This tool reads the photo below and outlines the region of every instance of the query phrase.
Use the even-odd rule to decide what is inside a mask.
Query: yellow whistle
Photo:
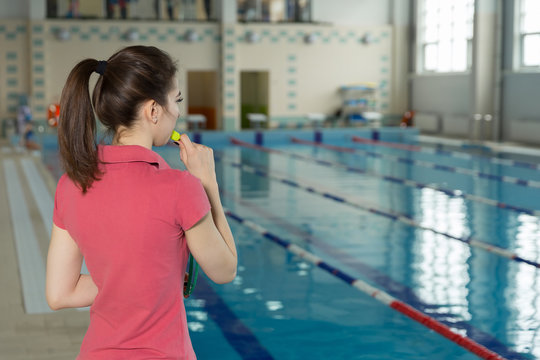
[[[181,134],[174,130],[173,130],[172,134],[170,138],[174,141],[178,141],[180,139],[181,135]]]

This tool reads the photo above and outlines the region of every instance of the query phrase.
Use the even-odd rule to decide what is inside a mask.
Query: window
[[[519,29],[519,48],[521,49],[520,54],[520,68],[536,67],[540,67],[540,1],[536,0],[521,0],[519,3],[518,19]]]
[[[237,0],[238,21],[247,22],[311,22],[311,0]]]
[[[471,68],[472,58],[473,20],[474,12],[474,0],[418,0],[418,24],[417,28],[418,48],[418,66],[419,72],[463,72]]]

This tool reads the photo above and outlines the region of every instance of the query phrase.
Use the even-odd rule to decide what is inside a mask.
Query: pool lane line
[[[348,172],[358,173],[381,179],[385,181],[412,187],[419,189],[426,188],[440,192],[446,195],[460,198],[515,212],[519,213],[523,213],[531,216],[540,217],[540,210],[529,209],[512,205],[502,202],[476,195],[464,193],[463,191],[443,188],[435,185],[430,185],[398,177],[373,173],[360,168],[345,165],[340,163],[324,160],[320,160],[312,157],[269,148],[245,142],[234,138],[230,138],[233,144],[254,149],[265,152],[269,152],[313,163],[324,166],[336,168],[344,170]]]
[[[433,311],[432,317],[444,324],[467,332],[468,337],[505,357],[509,359],[525,359],[522,355],[509,348],[504,344],[490,334],[484,332],[474,327],[470,324],[451,313],[441,311],[447,308],[426,303],[417,297],[413,290],[374,268],[362,262],[345,251],[333,246],[326,241],[277,216],[254,204],[247,202],[239,197],[220,188],[220,194],[233,202],[238,204],[243,207],[247,208],[252,216],[263,217],[272,222],[289,233],[298,237],[305,242],[318,248],[325,253],[331,256],[342,264],[356,270],[373,283],[380,286],[391,295],[406,303],[424,313],[427,311]]]
[[[475,155],[457,151],[449,151],[437,149],[433,149],[422,146],[407,145],[398,143],[379,141],[381,140],[372,140],[353,135],[351,138],[353,142],[385,147],[396,148],[409,151],[420,152],[428,154],[433,154],[456,157],[461,159],[470,160],[474,160],[474,159],[486,161],[496,164],[501,165],[518,167],[537,170],[540,170],[540,164],[531,163],[522,161],[477,155]]]
[[[483,359],[504,359],[503,357],[471,339],[453,331],[452,329],[438,321],[390,295],[384,291],[369,284],[359,279],[354,278],[341,270],[328,264],[314,254],[270,232],[263,227],[249,220],[243,218],[227,209],[224,209],[226,215],[244,226],[249,228],[260,234],[263,237],[281,246],[291,253],[300,257],[343,281],[364,293],[430,329],[436,332]]]
[[[204,307],[210,317],[219,328],[227,341],[234,349],[238,353],[242,359],[259,360],[270,360],[275,358],[270,353],[259,341],[250,328],[243,323],[221,297],[212,287],[204,277],[200,277],[196,288],[193,293],[194,297],[205,300]]]
[[[292,187],[298,188],[334,201],[377,215],[384,217],[393,221],[399,221],[422,230],[429,231],[437,235],[441,235],[448,238],[462,242],[470,246],[479,248],[491,253],[504,257],[510,260],[527,264],[540,269],[540,263],[531,260],[525,259],[507,249],[502,248],[476,239],[471,236],[467,237],[459,237],[431,228],[422,225],[407,215],[382,210],[364,205],[361,203],[352,201],[344,197],[321,190],[311,186],[305,186],[288,178],[279,176],[256,167],[232,161],[225,159],[219,154],[214,153],[215,159],[231,165],[246,172],[277,181]]]
[[[500,175],[496,175],[470,169],[458,167],[442,165],[432,162],[420,160],[410,159],[389,154],[382,154],[370,151],[339,146],[330,145],[316,142],[303,140],[293,137],[292,141],[296,143],[318,147],[340,152],[351,152],[355,154],[360,154],[375,158],[389,159],[395,162],[404,163],[408,165],[416,165],[436,170],[466,175],[473,177],[512,184],[532,188],[540,188],[540,181],[520,179],[516,177]]]
[[[50,313],[52,312],[47,303],[45,296],[45,264],[36,233],[33,224],[22,184],[22,179],[19,177],[16,164],[13,159],[4,159],[3,165],[6,188],[14,235],[15,246],[18,266],[21,284],[24,307],[26,314],[33,314]]]

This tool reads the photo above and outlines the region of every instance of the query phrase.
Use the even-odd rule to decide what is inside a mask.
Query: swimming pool
[[[456,341],[473,350],[484,349],[510,359],[540,359],[540,282],[538,264],[540,260],[540,160],[534,157],[496,156],[483,150],[419,144],[415,132],[405,130],[333,129],[315,133],[311,131],[275,131],[258,134],[250,132],[198,134],[202,142],[215,148],[216,171],[239,253],[239,274],[231,284],[217,286],[201,275],[192,297],[185,302],[194,350],[200,359],[472,359],[479,358]],[[44,143],[44,162],[58,178],[60,174],[54,139],[45,138]],[[174,167],[181,168],[177,147],[155,149]],[[446,327],[452,328],[454,341],[442,336]]]

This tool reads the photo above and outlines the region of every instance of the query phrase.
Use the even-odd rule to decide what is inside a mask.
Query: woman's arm
[[[223,210],[219,196],[219,191],[216,183],[214,188],[206,190],[211,206],[211,212],[206,215],[195,225],[186,231],[185,234],[189,249],[207,276],[217,283],[227,283],[231,281],[235,278],[237,269],[237,254],[234,239]]]
[[[180,156],[190,173],[200,179],[211,205],[211,212],[203,217],[197,224],[186,230],[185,234],[189,249],[207,276],[217,283],[226,283],[231,281],[236,277],[237,263],[237,255],[235,242],[224,212],[221,202],[215,172],[213,153],[212,149],[202,145],[191,142],[188,136],[184,134],[180,140]]]
[[[53,224],[53,226],[47,260],[46,283],[46,295],[47,301],[51,309],[56,310],[64,308],[86,307],[92,305],[97,294],[98,290],[91,277],[80,273],[83,257],[77,245],[66,230],[60,228]]]

